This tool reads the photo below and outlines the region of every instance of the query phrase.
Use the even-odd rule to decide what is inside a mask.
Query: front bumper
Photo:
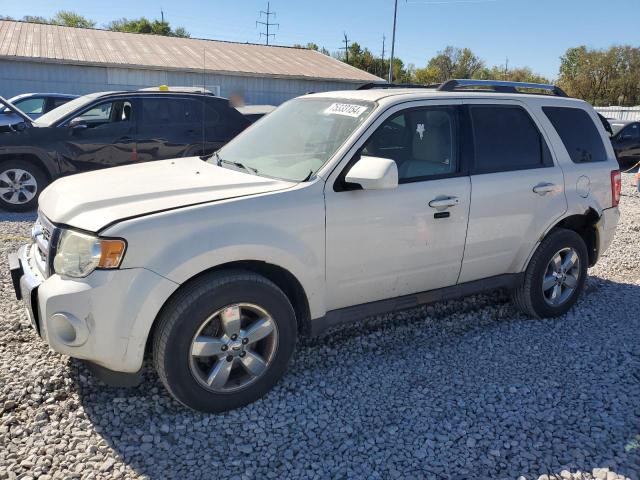
[[[141,369],[148,333],[161,307],[179,285],[151,271],[141,268],[117,270],[96,270],[85,278],[78,279],[61,277],[55,274],[45,279],[39,273],[30,254],[31,246],[27,245],[19,249],[17,255],[10,255],[10,267],[16,295],[24,300],[26,309],[32,324],[44,341],[55,351],[76,358],[87,360],[113,371],[133,373]]]

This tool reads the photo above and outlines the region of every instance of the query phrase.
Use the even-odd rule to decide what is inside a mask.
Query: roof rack
[[[407,83],[399,84],[391,83],[373,82],[362,85],[356,89],[358,90],[381,89],[404,88],[437,88],[441,84],[427,84],[429,85]]]
[[[215,95],[212,91],[202,87],[173,86],[161,85],[156,87],[151,87],[141,88],[137,90],[140,91],[159,92],[166,93],[198,93],[210,95]]]
[[[547,91],[554,95],[562,97],[569,97],[560,87],[554,85],[537,83],[488,80],[453,79],[445,82],[437,88],[439,91],[450,92],[467,89],[472,90],[468,87],[482,87],[490,89],[495,92],[504,93],[527,93],[517,89],[525,89],[542,90]]]

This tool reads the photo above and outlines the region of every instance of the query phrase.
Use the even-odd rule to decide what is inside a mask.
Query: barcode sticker
[[[367,107],[359,105],[342,103],[334,103],[325,110],[325,114],[335,114],[348,116],[353,117],[358,117],[367,110]]]

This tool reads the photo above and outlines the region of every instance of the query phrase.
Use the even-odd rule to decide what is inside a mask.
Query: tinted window
[[[526,169],[542,167],[549,163],[546,149],[543,145],[543,140],[537,128],[525,110],[519,107],[505,106],[470,106],[475,147],[474,166],[474,172],[481,173]]]
[[[162,97],[153,99],[149,98],[142,99],[143,121],[144,125],[157,125],[201,123],[202,115],[202,104],[191,99],[179,98],[167,98]]]
[[[70,101],[70,99],[66,98],[55,97],[51,98],[51,109],[57,108],[58,107]]]
[[[623,129],[620,135],[621,139],[628,139],[637,140],[640,136],[640,124],[635,123],[630,125]]]
[[[362,154],[392,159],[397,163],[400,181],[413,181],[439,175],[451,174],[457,172],[457,111],[455,107],[433,107],[435,108],[413,109],[396,114],[384,122],[370,138],[362,150]]]
[[[22,111],[27,114],[39,114],[44,113],[44,108],[45,98],[27,98],[29,99],[20,100],[15,102],[15,106]]]
[[[605,161],[607,158],[606,152],[600,134],[588,113],[582,109],[562,107],[543,107],[543,110],[553,125],[560,137],[571,159],[575,163],[581,163],[601,161]]]

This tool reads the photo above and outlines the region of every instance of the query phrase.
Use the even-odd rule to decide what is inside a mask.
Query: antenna
[[[259,14],[259,18],[262,18],[263,13],[266,17],[266,21],[262,21],[258,20],[256,22],[256,28],[259,24],[266,26],[266,33],[260,32],[260,37],[265,36],[266,38],[266,45],[269,45],[269,37],[275,37],[275,34],[269,32],[271,26],[275,26],[279,28],[279,23],[274,23],[270,22],[270,17],[273,15],[275,19],[276,13],[270,11],[270,3],[268,2],[266,11],[261,10]]]
[[[206,80],[206,48],[203,47],[203,71],[202,69],[203,78],[202,99],[201,97],[202,107],[202,156],[207,155],[206,148],[206,136],[205,117],[206,113],[205,104]]]
[[[383,75],[384,73],[384,66],[385,48],[385,43],[386,37],[383,33],[382,40],[382,47],[381,62],[383,69]]]

